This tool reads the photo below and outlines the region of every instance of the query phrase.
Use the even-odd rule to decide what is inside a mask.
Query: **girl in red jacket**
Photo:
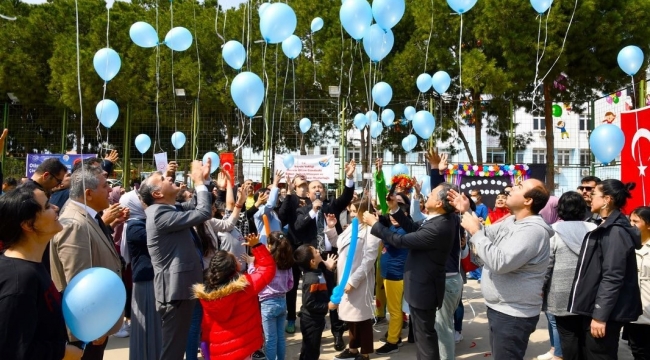
[[[249,235],[244,245],[252,247],[252,253],[255,259],[256,273],[239,275],[239,264],[235,256],[231,253],[224,251],[217,252],[211,261],[205,280],[205,284],[194,284],[194,292],[203,307],[202,336],[202,341],[208,343],[210,358],[214,360],[220,359],[239,360],[250,359],[251,355],[263,346],[264,340],[258,295],[274,278],[276,270],[276,265],[268,249],[264,245],[259,243],[258,235]]]

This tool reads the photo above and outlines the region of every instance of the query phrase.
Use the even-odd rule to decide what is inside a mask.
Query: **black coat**
[[[310,198],[301,198],[294,194],[289,194],[282,203],[278,212],[278,216],[283,226],[288,225],[288,238],[294,249],[301,245],[303,243],[296,236],[295,223],[296,219],[297,211],[300,207],[299,205],[301,199],[305,201],[306,204],[310,204]]]
[[[616,210],[598,228],[587,234],[581,249],[569,301],[568,310],[573,313],[588,316],[601,321],[610,321],[625,322],[636,321],[642,313],[642,307],[637,272],[635,249],[641,249],[640,234],[636,228],[631,226],[625,215]]]
[[[444,299],[446,274],[445,265],[449,256],[457,231],[458,223],[457,216],[453,214],[439,215],[421,224],[414,222],[399,210],[391,215],[408,234],[401,235],[393,232],[387,227],[378,222],[372,227],[371,234],[380,238],[395,247],[410,249],[405,265],[404,282],[404,296],[409,305],[418,309],[429,310],[441,308]]]

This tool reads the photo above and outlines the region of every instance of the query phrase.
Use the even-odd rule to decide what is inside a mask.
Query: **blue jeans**
[[[487,311],[488,324],[490,332],[490,340],[493,358],[501,360],[522,360],[524,359],[530,336],[535,329],[540,315],[528,318],[515,317],[494,310],[488,306]]]
[[[457,309],[455,310],[454,317],[454,325],[455,331],[462,332],[462,324],[464,316],[464,305],[462,301],[462,295],[461,293],[461,298],[458,305]]]
[[[198,301],[196,301],[196,305],[193,311],[192,316],[190,330],[188,334],[188,339],[186,349],[186,360],[198,360],[198,348],[200,344],[201,325],[203,313],[201,303]]]
[[[287,312],[286,298],[284,297],[267,299],[261,302],[261,307],[262,323],[265,336],[265,353],[267,360],[285,360],[286,348],[284,333],[284,329],[285,319]]]
[[[554,349],[554,356],[559,357],[563,357],[562,349],[560,340],[560,336],[557,329],[556,320],[554,315],[546,312],[546,316],[548,320],[548,328],[550,341],[551,345]]]

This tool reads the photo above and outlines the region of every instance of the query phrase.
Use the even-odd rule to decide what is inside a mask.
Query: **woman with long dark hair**
[[[635,360],[650,359],[650,207],[645,206],[637,208],[633,211],[630,217],[631,223],[640,230],[641,236],[642,248],[636,251],[636,257],[641,298],[643,309],[643,314],[639,317],[637,321],[627,324],[626,328],[631,350]]]

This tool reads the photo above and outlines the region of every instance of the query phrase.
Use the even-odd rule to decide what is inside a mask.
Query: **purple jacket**
[[[280,270],[276,268],[276,273],[273,279],[259,294],[259,298],[260,302],[269,299],[273,298],[284,297],[286,293],[292,289],[294,283],[292,269]],[[253,267],[249,266],[248,273],[251,274],[257,270]]]

